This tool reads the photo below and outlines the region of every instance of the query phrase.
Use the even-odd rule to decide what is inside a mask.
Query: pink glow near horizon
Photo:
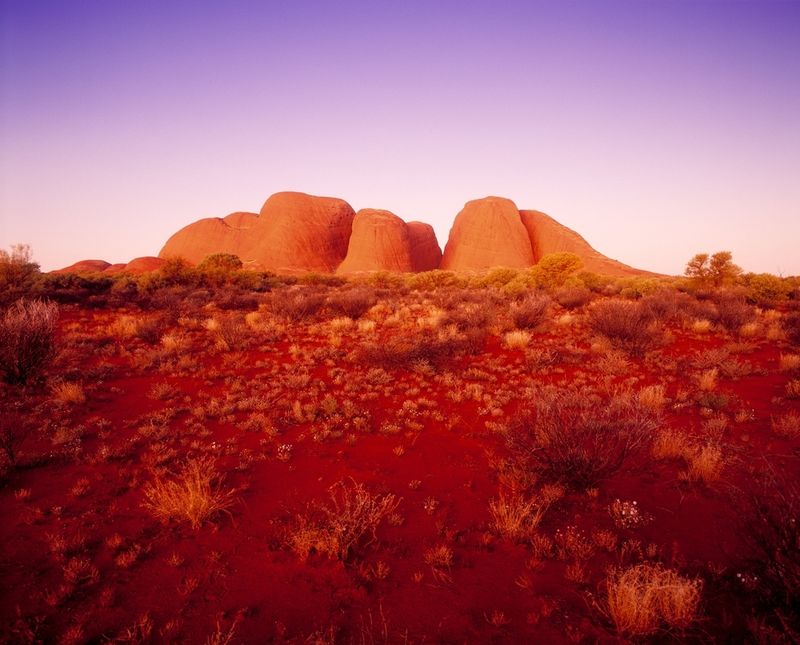
[[[466,201],[491,194],[509,197],[521,208],[541,209],[580,233],[599,251],[629,264],[654,271],[679,274],[693,253],[728,249],[744,270],[800,275],[800,3],[652,2],[424,3],[297,3],[287,6],[241,2],[224,9],[213,3],[137,4],[66,2],[53,9],[0,0],[0,245],[28,242],[45,271],[90,257],[119,262],[157,253],[170,234],[196,219],[242,210],[258,211],[269,194],[286,189],[345,198],[354,208],[374,207],[433,224],[443,247],[453,218]]]

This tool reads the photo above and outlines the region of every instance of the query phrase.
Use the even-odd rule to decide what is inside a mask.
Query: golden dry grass
[[[506,333],[503,338],[505,346],[510,349],[521,349],[527,347],[530,341],[531,336],[528,332],[520,330],[514,330]]]
[[[507,496],[502,491],[498,499],[490,501],[489,508],[492,519],[491,528],[504,538],[517,542],[528,540],[535,531],[548,508],[564,494],[563,488],[556,486],[545,486],[538,495],[527,498],[517,492]]]
[[[623,570],[612,571],[607,580],[607,610],[618,632],[628,636],[646,636],[654,633],[663,625],[672,628],[685,628],[697,617],[703,581],[681,577],[676,571],[663,568],[660,564],[642,563]]]
[[[716,389],[718,381],[718,372],[717,368],[712,368],[702,372],[698,378],[698,386],[701,391],[706,392],[710,392]]]
[[[690,454],[692,450],[691,442],[685,433],[671,429],[661,430],[654,440],[651,449],[651,453],[655,459],[670,459],[683,458]]]
[[[80,384],[71,382],[60,382],[53,387],[53,398],[60,403],[65,404],[82,404],[87,400],[83,388]]]
[[[781,353],[779,359],[779,367],[782,372],[791,372],[800,371],[800,354],[785,354]]]
[[[724,460],[722,451],[718,446],[711,444],[707,444],[692,452],[688,457],[688,466],[687,477],[689,481],[706,483],[711,483],[718,480],[721,474],[724,464]]]
[[[661,412],[665,406],[666,400],[665,389],[663,385],[658,384],[644,387],[639,391],[637,396],[640,404],[645,408],[654,412]]]
[[[166,479],[160,478],[144,486],[145,505],[154,515],[165,521],[174,520],[190,522],[192,528],[197,528],[221,512],[227,512],[234,500],[235,489],[223,489],[222,478],[217,472],[212,460],[204,458],[188,462],[180,473]]]

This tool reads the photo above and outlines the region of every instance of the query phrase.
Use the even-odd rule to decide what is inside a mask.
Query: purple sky
[[[27,242],[46,271],[87,257],[119,262],[157,253],[170,234],[196,219],[241,210],[258,211],[269,194],[286,189],[342,197],[355,208],[374,207],[433,224],[443,247],[453,218],[467,200],[492,194],[510,197],[521,207],[543,210],[580,233],[602,253],[642,268],[678,274],[695,252],[728,249],[745,270],[800,275],[800,2],[647,1],[457,2],[267,2],[0,0],[0,246]]]

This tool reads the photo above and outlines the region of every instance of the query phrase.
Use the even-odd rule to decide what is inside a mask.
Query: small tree
[[[36,277],[39,273],[39,265],[32,261],[32,254],[29,244],[15,244],[10,247],[10,252],[0,249],[0,306],[7,304],[29,293],[34,285]]]
[[[710,286],[719,287],[734,282],[742,272],[741,268],[732,262],[732,254],[728,251],[720,251],[710,256],[706,253],[697,254],[688,262],[685,271],[685,275],[691,278],[699,286]]]

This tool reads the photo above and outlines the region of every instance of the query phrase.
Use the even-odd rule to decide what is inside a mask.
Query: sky
[[[509,197],[521,208],[542,210],[584,236],[599,252],[644,269],[678,275],[695,253],[728,250],[746,271],[800,275],[800,1],[580,0],[370,2],[147,0],[0,0],[0,247],[27,242],[44,271],[89,258],[118,262],[157,253],[171,234],[193,221],[241,210],[258,212],[269,194],[289,190],[344,198],[355,208],[387,208],[404,219],[431,222],[443,247],[453,220],[466,201],[489,195]]]

